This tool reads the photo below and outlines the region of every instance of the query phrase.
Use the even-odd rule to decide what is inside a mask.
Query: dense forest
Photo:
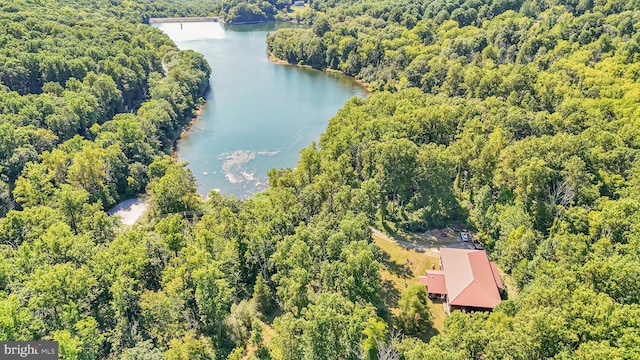
[[[311,25],[317,14],[316,10],[307,6],[293,6],[294,1],[290,0],[222,0],[215,3],[211,8],[214,13],[223,17],[225,22],[229,24],[238,24],[259,23],[273,21],[291,22],[307,24]]]
[[[445,358],[463,359],[542,358],[638,358],[639,313],[638,280],[640,276],[638,204],[639,177],[638,144],[640,45],[640,14],[637,2],[556,2],[440,1],[426,3],[381,1],[355,2],[312,2],[319,14],[311,29],[280,30],[268,37],[268,49],[273,55],[290,63],[341,71],[367,82],[376,93],[366,100],[352,99],[331,122],[318,147],[306,149],[295,172],[282,172],[276,180],[289,186],[297,183],[289,177],[316,168],[312,186],[319,187],[333,205],[335,198],[346,199],[353,212],[366,213],[364,208],[358,210],[353,192],[372,194],[369,213],[409,231],[421,231],[461,217],[474,227],[499,264],[512,277],[520,295],[502,303],[493,313],[453,314],[446,319],[445,330],[427,343],[409,337],[395,346],[406,359]],[[333,172],[343,178],[328,191],[321,178]],[[307,166],[307,152],[317,153],[318,165]]]
[[[368,82],[373,92],[368,98],[349,100],[329,124],[319,141],[303,149],[295,169],[272,169],[267,190],[243,201],[212,192],[206,201],[198,198],[193,175],[169,156],[174,140],[195,114],[213,71],[199,53],[180,51],[166,35],[144,23],[152,16],[206,15],[243,6],[249,13],[266,4],[194,1],[56,1],[0,0],[0,313],[0,341],[50,339],[60,342],[61,359],[515,359],[632,359],[640,357],[640,16],[638,1],[461,1],[410,2],[403,0],[313,1],[307,9],[310,29],[285,29],[269,35],[266,45],[271,54],[290,63],[340,71]],[[444,330],[434,333],[424,286],[410,286],[400,294],[390,294],[382,274],[392,270],[387,255],[372,242],[370,225],[407,233],[448,226],[454,220],[475,229],[491,255],[512,280],[514,295],[490,313],[454,312],[445,319]],[[152,206],[147,220],[126,228],[103,211],[121,199],[145,192]],[[182,217],[182,210],[199,214],[195,219]],[[291,4],[268,3],[279,11]]]
[[[50,3],[39,8],[9,1],[0,12],[3,29],[0,52],[0,193],[0,215],[15,207],[14,198],[20,207],[33,207],[48,204],[65,189],[86,191],[90,202],[101,201],[106,208],[121,199],[144,190],[149,180],[147,168],[157,156],[168,152],[183,126],[189,122],[208,84],[210,68],[202,56],[190,51],[180,52],[163,33],[137,21],[124,21],[109,15],[119,9],[105,5],[105,12],[96,14],[91,8],[63,7]]]

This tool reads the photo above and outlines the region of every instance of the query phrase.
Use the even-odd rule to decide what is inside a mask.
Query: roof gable
[[[427,286],[428,292],[434,294],[447,294],[447,291],[445,283],[445,276],[444,272],[435,270],[430,271],[426,271],[427,277],[420,277],[420,279],[424,278],[424,282],[421,280],[421,284],[422,283]]]
[[[445,275],[445,282],[448,294],[449,301],[452,305],[476,307],[491,308],[495,307],[501,300],[493,270],[489,262],[485,251],[479,250],[474,250],[442,248],[441,253],[442,264]]]
[[[485,291],[486,289],[481,286],[478,282],[471,282],[464,291],[459,294],[456,298],[451,300],[450,305],[463,306],[485,308],[493,308],[500,302],[499,298],[496,303],[496,299]]]

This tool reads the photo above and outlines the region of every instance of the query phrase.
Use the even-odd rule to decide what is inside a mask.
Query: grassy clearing
[[[385,263],[386,269],[381,273],[385,289],[385,295],[384,299],[392,314],[395,315],[399,312],[397,306],[400,295],[407,285],[418,283],[418,276],[424,276],[426,270],[433,264],[439,269],[439,257],[429,253],[421,253],[411,250],[405,248],[396,243],[384,239],[374,234],[372,239],[386,255]],[[433,303],[430,299],[428,304],[434,318],[433,323],[434,330],[428,337],[435,335],[443,330],[445,314],[442,303]],[[407,270],[404,265],[407,264],[407,258],[410,262]]]

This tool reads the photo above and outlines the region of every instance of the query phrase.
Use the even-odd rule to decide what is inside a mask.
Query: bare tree
[[[549,189],[549,199],[550,203],[553,207],[555,212],[557,213],[556,206],[558,205],[566,209],[571,205],[574,199],[576,194],[575,190],[571,184],[565,180],[559,182],[555,182]]]
[[[385,339],[376,339],[377,353],[376,360],[401,360],[400,353],[394,348],[394,344],[401,342],[404,338],[404,336],[400,330],[392,329],[390,333],[388,341],[385,341]],[[367,355],[362,346],[357,349],[350,347],[350,351],[360,360],[370,360]]]
[[[378,349],[377,360],[400,360],[400,354],[393,346],[393,341],[386,342],[377,340],[377,345]]]

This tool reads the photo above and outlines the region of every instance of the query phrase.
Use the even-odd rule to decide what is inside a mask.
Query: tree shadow
[[[405,265],[392,260],[389,254],[383,251],[382,252],[381,260],[383,265],[387,268],[390,273],[403,279],[408,279],[413,278],[413,274],[410,268]]]
[[[440,335],[440,331],[435,327],[434,328],[433,323],[434,319],[432,317],[431,325],[432,326],[417,337],[419,338],[425,342],[429,342],[431,338],[437,335]],[[445,301],[440,299],[435,299],[431,298],[432,303],[437,306],[444,306]],[[432,311],[432,315],[433,317],[433,313]],[[447,316],[445,313],[445,317]]]
[[[383,221],[381,222],[382,228],[382,230],[387,234],[396,239],[406,241],[406,240],[403,235],[399,234],[396,230],[390,227],[388,221]]]
[[[395,287],[393,282],[389,280],[383,280],[382,287],[384,301],[388,308],[397,308],[400,297],[400,291]]]
[[[381,298],[383,307],[378,307],[378,315],[386,322],[391,325],[394,323],[394,316],[389,310],[393,308],[397,308],[400,297],[400,292],[395,286],[393,282],[389,280],[382,280],[382,296]]]
[[[417,338],[421,340],[426,343],[430,341],[434,336],[440,335],[440,331],[433,326],[433,319],[430,325],[425,329],[417,333],[412,332],[404,335],[406,335]],[[381,316],[393,330],[402,335],[404,331],[402,328],[401,323],[396,315],[387,312],[386,316]]]
[[[285,312],[281,309],[279,305],[273,303],[273,307],[270,312],[266,314],[262,314],[261,320],[266,324],[270,326],[272,326],[275,319],[276,318],[284,314]]]
[[[409,236],[408,237],[406,233],[401,233],[399,232],[395,229],[389,226],[389,222],[387,221],[384,221],[380,222],[382,230],[384,233],[397,240],[415,244],[416,243],[415,239]]]

